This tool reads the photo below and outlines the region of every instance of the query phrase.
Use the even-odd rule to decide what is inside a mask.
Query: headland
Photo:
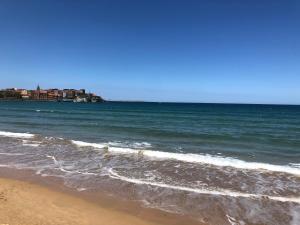
[[[28,101],[51,101],[74,102],[86,102],[84,103],[90,102],[94,103],[98,102],[102,102],[105,100],[101,97],[93,93],[87,93],[85,89],[60,89],[56,88],[46,89],[41,89],[38,84],[36,90],[32,90],[15,88],[8,88],[0,90],[0,100],[13,101],[19,100]]]

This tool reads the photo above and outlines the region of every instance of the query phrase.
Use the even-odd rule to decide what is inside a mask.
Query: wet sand
[[[82,225],[98,225],[96,224],[114,225],[182,225],[186,224],[193,225],[202,223],[159,210],[150,209],[146,209],[135,203],[118,200],[99,193],[87,193],[73,192],[64,187],[59,180],[50,177],[46,178],[41,178],[31,173],[31,171],[0,168],[0,225]]]

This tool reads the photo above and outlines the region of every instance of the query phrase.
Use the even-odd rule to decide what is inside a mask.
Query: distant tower
[[[37,90],[38,91],[40,91],[40,87],[38,83]]]

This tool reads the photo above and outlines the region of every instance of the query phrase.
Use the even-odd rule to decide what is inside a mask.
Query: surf
[[[34,134],[26,133],[17,133],[4,131],[0,131],[0,136],[8,137],[17,138],[33,138],[34,136]]]
[[[300,177],[300,168],[289,165],[279,165],[271,164],[256,162],[249,162],[234,158],[215,155],[203,154],[178,153],[166,152],[150,150],[142,150],[130,148],[115,147],[111,146],[107,143],[98,144],[72,140],[72,143],[80,147],[91,147],[101,149],[105,148],[109,152],[113,153],[126,154],[137,154],[148,157],[149,159],[162,160],[173,160],[191,163],[204,164],[212,165],[220,167],[230,167],[239,169],[250,170],[266,171],[271,172],[278,172],[292,174]]]
[[[108,170],[110,178],[125,181],[129,183],[132,183],[142,185],[148,185],[158,187],[171,189],[181,191],[191,192],[199,194],[209,195],[222,196],[234,197],[236,198],[241,197],[245,198],[264,199],[268,199],[281,202],[291,202],[300,204],[300,198],[298,197],[287,197],[275,196],[263,195],[246,193],[231,191],[232,190],[221,189],[217,190],[203,189],[192,188],[183,186],[178,186],[162,183],[156,182],[152,182],[144,180],[132,178],[127,177],[120,175],[111,168]]]

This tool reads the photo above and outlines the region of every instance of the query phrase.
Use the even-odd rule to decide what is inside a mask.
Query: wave
[[[230,224],[233,225],[239,225],[239,224],[236,220],[236,219],[232,217],[227,214],[226,215],[227,219]]]
[[[254,194],[245,193],[239,192],[235,192],[230,190],[222,189],[217,190],[201,189],[193,188],[182,186],[178,186],[166,184],[164,183],[152,182],[144,180],[134,179],[136,178],[130,178],[120,175],[111,168],[108,171],[111,178],[120,180],[135,184],[148,185],[152,186],[165,188],[182,191],[191,192],[200,194],[213,195],[221,196],[236,197],[250,198],[259,199],[268,199],[276,201],[284,202],[288,202],[299,203],[300,205],[300,198],[298,197],[287,197],[273,196]]]
[[[300,163],[290,163],[289,165],[293,166],[291,167],[296,167],[300,169]]]
[[[191,163],[204,164],[212,165],[220,167],[229,167],[247,170],[255,170],[286,173],[295,175],[300,177],[300,168],[298,163],[291,164],[285,165],[278,165],[265,163],[255,162],[249,162],[234,158],[230,157],[225,157],[218,155],[201,154],[181,153],[177,153],[157,151],[146,149],[145,148],[151,147],[151,144],[146,142],[136,142],[132,144],[116,142],[100,143],[92,143],[74,140],[71,140],[71,143],[79,147],[91,147],[97,149],[103,149],[107,150],[112,153],[121,154],[138,154],[147,157],[151,159],[160,160],[173,160]],[[26,133],[16,133],[12,132],[0,131],[0,136],[10,137],[15,138],[22,138],[29,139],[34,137],[34,134]],[[33,142],[28,143],[25,139],[23,144],[28,146],[37,147],[39,143]]]
[[[10,137],[17,138],[33,138],[34,136],[34,134],[26,133],[16,133],[12,132],[0,131],[0,136]]]
[[[265,163],[253,162],[249,162],[234,158],[205,154],[206,155],[196,154],[192,154],[174,153],[155,151],[146,151],[142,154],[150,157],[154,157],[164,159],[170,159],[192,163],[208,164],[221,167],[232,167],[240,169],[255,170],[265,170],[275,172],[280,172],[287,173],[295,175],[300,176],[300,169],[293,167],[289,166],[269,164]]]
[[[39,147],[41,143],[42,142],[34,141],[22,140],[22,145],[24,146]]]
[[[27,143],[23,143],[23,146],[38,147],[41,146],[39,144]]]
[[[249,162],[234,158],[228,157],[224,157],[217,155],[211,155],[207,154],[203,155],[199,154],[181,153],[164,152],[160,151],[146,150],[139,150],[130,148],[112,147],[104,143],[100,144],[84,142],[80,141],[72,141],[72,143],[80,147],[92,147],[101,149],[102,148],[106,148],[110,152],[114,153],[127,154],[140,154],[147,157],[162,160],[174,160],[186,162],[190,163],[207,164],[216,166],[221,167],[231,167],[240,169],[251,170],[263,170],[273,172],[279,172],[291,174],[295,175],[300,176],[300,169],[295,166],[291,165],[277,165],[265,163],[253,162]]]
[[[72,143],[80,147],[88,147],[101,148],[99,149],[105,148],[109,145],[105,144],[90,143],[81,141],[79,141],[71,140]]]
[[[109,147],[110,146],[117,147],[131,147],[135,149],[141,149],[150,148],[153,146],[149,143],[147,142],[135,142],[131,143],[125,142],[126,143],[122,142],[108,142]]]
[[[25,154],[19,153],[11,153],[1,152],[0,155],[13,156],[20,156]]]
[[[99,175],[95,173],[81,171],[77,170],[72,171],[72,170],[65,169],[62,164],[62,162],[58,161],[55,156],[50,155],[46,155],[46,157],[52,159],[55,166],[57,166],[59,170],[65,173],[70,174],[75,174],[90,175]]]
[[[37,109],[34,111],[39,112],[48,112],[53,113],[55,111],[53,110],[43,110]]]

